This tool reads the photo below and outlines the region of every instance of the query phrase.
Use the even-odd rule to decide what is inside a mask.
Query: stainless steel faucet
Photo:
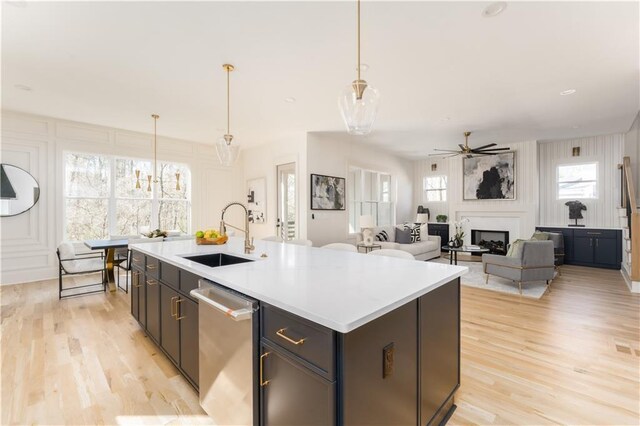
[[[253,244],[253,238],[250,237],[249,224],[249,214],[246,206],[241,203],[237,202],[233,202],[228,204],[223,208],[221,216],[220,231],[222,235],[226,235],[226,227],[228,226],[232,228],[242,232],[245,234],[244,249],[245,254],[251,253],[255,248]],[[225,213],[227,209],[234,205],[239,206],[243,208],[245,215],[245,229],[242,229],[233,225],[226,223],[224,220]]]

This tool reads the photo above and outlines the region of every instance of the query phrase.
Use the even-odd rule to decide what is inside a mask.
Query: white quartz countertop
[[[255,251],[249,255],[243,254],[243,238],[231,237],[226,245],[197,245],[194,240],[133,244],[132,248],[256,299],[267,303],[342,333],[347,333],[417,298],[462,275],[467,271],[467,267],[370,255],[266,241],[255,241]],[[254,259],[250,262],[213,268],[185,259],[184,256],[217,252]],[[264,253],[266,258],[259,257]]]

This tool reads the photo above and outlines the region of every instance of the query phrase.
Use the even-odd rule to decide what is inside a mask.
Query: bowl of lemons
[[[218,231],[213,229],[202,231],[197,231],[195,235],[196,239],[196,244],[201,245],[218,245],[225,244],[228,239],[227,235],[221,235]]]

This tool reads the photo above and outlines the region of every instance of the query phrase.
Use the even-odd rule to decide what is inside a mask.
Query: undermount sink
[[[185,259],[211,267],[215,267],[224,266],[249,262],[253,262],[254,260],[235,256],[223,253],[212,253],[214,254],[195,255],[187,256],[183,256]]]

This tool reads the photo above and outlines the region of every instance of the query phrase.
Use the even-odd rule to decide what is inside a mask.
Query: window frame
[[[355,171],[359,177],[358,181],[354,183],[355,191],[347,191],[347,227],[349,236],[353,236],[359,233],[359,216],[355,205],[360,204],[360,214],[362,214],[364,205],[369,205],[369,209],[375,209],[374,218],[377,226],[388,226],[379,224],[379,208],[381,204],[390,206],[390,226],[395,224],[397,212],[397,208],[396,195],[397,195],[396,180],[392,173],[354,165],[348,165],[348,175]],[[372,181],[372,188],[371,192],[376,194],[374,198],[369,197],[370,193],[365,196],[365,173],[372,173],[375,175]],[[382,201],[383,197],[383,193],[382,176],[389,176],[389,185],[387,193],[390,201]],[[351,218],[353,214],[353,230]]]
[[[423,193],[422,191],[423,197],[423,203],[447,203],[448,189],[448,176],[445,174],[438,174],[436,175],[427,175],[423,176]],[[434,189],[427,189],[427,179],[440,178],[444,181],[444,188]],[[445,196],[443,198],[441,194],[440,200],[429,200],[427,196],[427,192],[439,192]]]
[[[108,232],[107,238],[112,235],[118,235],[117,220],[117,201],[151,201],[150,230],[159,228],[158,213],[160,202],[165,201],[182,202],[186,203],[187,215],[186,233],[191,233],[192,219],[192,171],[188,163],[158,160],[158,164],[170,164],[185,168],[188,172],[188,181],[181,173],[181,184],[187,184],[186,198],[159,198],[157,185],[153,185],[151,196],[138,198],[128,197],[121,197],[116,195],[116,176],[118,160],[132,160],[149,162],[153,169],[153,159],[143,157],[125,156],[74,150],[63,150],[62,155],[62,174],[63,178],[62,197],[62,234],[64,240],[68,240],[67,227],[67,199],[107,199]],[[66,177],[67,167],[67,157],[72,154],[101,157],[108,161],[109,195],[104,197],[96,196],[69,196]],[[139,190],[146,192],[146,179],[140,181],[143,187]],[[135,184],[135,177],[132,177],[132,185]]]
[[[555,186],[556,200],[560,201],[563,200],[578,199],[591,200],[595,200],[599,199],[600,193],[599,187],[600,185],[600,165],[598,161],[594,160],[589,160],[581,159],[571,162],[565,162],[557,164],[555,168]],[[595,165],[595,180],[584,180],[566,181],[560,182],[560,167],[584,166],[583,165]],[[592,182],[595,184],[594,197],[579,197],[575,196],[563,197],[560,196],[560,183],[579,183],[581,182]]]

